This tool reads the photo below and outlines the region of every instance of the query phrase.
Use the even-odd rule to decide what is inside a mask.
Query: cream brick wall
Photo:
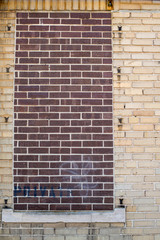
[[[11,12],[0,12],[0,22],[1,26],[0,31],[0,109],[1,107],[0,114],[0,182],[1,180],[0,189],[0,205],[2,206],[4,203],[4,198],[7,198],[11,206],[12,200],[12,151],[13,145],[12,147],[13,115],[13,93],[14,71],[14,45],[15,37],[14,39],[15,33],[14,31],[15,27],[15,13]],[[11,31],[7,31],[7,27],[9,24],[11,27]],[[8,118],[8,123],[5,122],[5,118]],[[6,68],[9,68],[9,73],[8,73]]]
[[[115,136],[115,149],[116,153],[115,166],[116,203],[118,204],[118,199],[123,197],[127,212],[127,216],[126,229],[124,229],[124,234],[134,234],[133,240],[150,239],[160,239],[159,219],[160,217],[159,209],[160,197],[159,187],[160,173],[160,164],[158,156],[160,147],[159,131],[160,127],[160,103],[159,92],[160,94],[159,75],[160,63],[158,60],[160,56],[159,39],[159,30],[160,11],[155,12],[149,11],[140,11],[129,11],[123,15],[123,11],[113,13],[113,53],[113,66],[115,70],[114,79],[114,98]],[[123,27],[120,36],[118,32],[118,23]],[[117,68],[121,68],[121,72],[118,77],[116,72]],[[119,118],[123,123],[118,122]]]
[[[54,239],[57,240],[119,240],[160,240],[160,190],[160,127],[160,99],[159,95],[160,91],[159,61],[160,57],[160,7],[156,4],[153,5],[138,3],[131,4],[115,2],[115,11],[113,11],[113,39],[114,103],[115,143],[115,186],[116,206],[119,205],[119,198],[124,198],[124,203],[126,206],[126,224],[64,224],[60,223],[54,224],[2,224],[0,230],[0,239],[5,240],[42,240]],[[0,109],[0,152],[0,205],[3,206],[4,198],[8,198],[10,207],[12,204],[12,152],[13,104],[13,90],[14,42],[14,34],[15,12],[0,12],[0,22],[1,26],[0,33]],[[7,31],[7,24],[12,24],[11,31]],[[122,27],[122,31],[119,35],[118,28],[120,24]],[[10,72],[6,74],[6,67],[10,67]],[[117,68],[121,68],[121,73],[117,75]],[[8,123],[5,123],[5,117],[9,117]]]

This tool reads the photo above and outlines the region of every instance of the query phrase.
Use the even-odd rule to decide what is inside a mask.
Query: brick
[[[102,46],[92,45],[83,45],[82,48],[82,50],[86,51],[85,50],[97,51],[101,51],[102,50]]]
[[[61,22],[62,24],[66,24],[70,25],[75,24],[73,25],[77,24],[80,24],[80,19],[62,19]]]
[[[40,77],[60,77],[60,73],[58,72],[41,72],[40,75]]]
[[[81,50],[81,45],[62,45],[61,49],[62,47],[62,50],[76,50],[74,51],[78,50]]]
[[[137,239],[141,240],[145,240],[143,239],[150,240],[154,240],[153,236],[149,236],[145,235],[147,236],[143,235],[145,236],[135,236],[134,235],[133,240],[139,240]]]
[[[62,32],[61,35],[62,37],[66,37],[75,38],[73,37],[80,38],[81,36],[81,32]],[[82,33],[82,37],[83,35],[85,33]]]
[[[29,13],[29,18],[48,18],[48,13]]]
[[[48,44],[49,40],[47,39],[38,39],[34,38],[36,39],[30,39],[29,42],[31,44]],[[18,38],[17,40],[19,40]],[[24,41],[23,39],[22,41]]]
[[[34,57],[33,59],[34,61],[35,57],[49,57],[49,53],[47,52],[30,52],[29,55],[31,58]],[[24,59],[24,60],[28,60],[26,59]],[[39,62],[39,61],[38,60],[38,62]],[[26,63],[27,63],[27,62],[26,61]],[[23,60],[23,59],[22,59],[22,60]]]
[[[25,78],[30,77],[39,77],[39,73],[37,72],[20,72],[20,77],[27,77]]]
[[[37,70],[48,70],[48,66],[44,65],[29,65],[29,69],[30,71]]]
[[[53,58],[45,58],[41,58],[41,63],[43,64],[45,63],[48,64],[46,63],[50,64],[54,63],[52,64],[56,63],[60,63],[60,59],[56,58],[55,59],[53,55]],[[47,56],[48,57],[48,53],[45,53]],[[45,57],[45,56],[44,55],[44,57]]]
[[[133,113],[136,117],[137,115],[140,116],[153,116],[154,115],[154,111],[146,111],[142,110],[144,111],[134,111]]]
[[[71,126],[87,126],[91,125],[91,121],[89,120],[84,121],[86,120],[74,120],[72,121],[71,122]]]
[[[127,95],[142,95],[142,90],[140,89],[125,89],[126,96]]]
[[[75,63],[76,64],[80,64],[81,63],[81,59],[75,58],[61,58],[61,63],[67,64],[65,63],[70,64]]]
[[[31,25],[29,28],[30,31],[48,31],[49,30],[49,26],[43,26],[35,25]]]
[[[83,31],[81,32],[86,31],[90,31],[90,27],[88,26],[71,26],[71,31]],[[84,43],[84,39],[83,41],[80,42],[83,43]]]
[[[17,31],[28,31],[28,26],[25,26],[17,25],[16,28]]]
[[[150,18],[151,17],[151,13],[147,12],[142,12],[144,13],[140,13],[142,14],[141,17],[144,18]],[[132,14],[131,12],[131,17],[138,18],[139,17],[139,13],[137,12],[133,12]]]
[[[24,51],[21,52],[19,51],[16,52],[16,57],[28,57],[28,52],[24,52]]]
[[[133,101],[136,102],[152,102],[153,101],[153,97],[151,96],[146,96],[142,95],[144,96],[137,96],[133,97]]]
[[[56,38],[60,37],[60,32],[41,32],[40,34],[39,32],[39,36],[43,38],[45,37],[46,38]]]
[[[56,45],[50,45],[52,44],[48,45],[41,45],[40,51],[41,49],[42,51],[45,50],[60,50],[60,46]]]
[[[151,118],[153,119],[149,118],[142,118],[141,121],[143,123],[155,123],[155,124],[159,122],[159,119],[157,118]]]
[[[29,134],[29,140],[45,140],[43,139],[48,140],[48,135],[46,134],[36,134],[38,135],[33,134]]]
[[[94,39],[93,37],[92,42],[92,44],[111,44],[111,39]]]
[[[101,18],[99,19],[104,18],[110,18],[111,16],[111,14],[109,13],[93,13],[91,14],[92,18]]]
[[[71,43],[74,44],[90,44],[91,43],[91,39],[71,39]],[[75,29],[74,27],[73,29]],[[73,31],[73,30],[72,29],[72,31]]]
[[[102,73],[100,72],[83,72],[82,75],[84,77],[96,77],[99,78],[97,77],[102,78]]]
[[[64,26],[60,25],[61,26],[50,26],[50,30],[53,31],[69,31],[70,29],[70,27],[65,25]]]
[[[153,124],[147,124],[143,125],[137,125],[133,126],[133,129],[136,130],[140,131],[144,131],[147,130],[145,131],[149,130],[147,131],[152,130],[153,130],[153,126],[154,128]]]
[[[31,38],[38,37],[39,37],[39,33],[37,32],[20,32],[20,37],[25,38],[30,38],[33,37]]]
[[[133,25],[132,27],[131,25],[131,30],[137,32],[150,32],[151,30],[151,26],[147,25]],[[135,38],[133,41],[136,40]]]
[[[90,66],[88,65],[73,65],[71,66],[71,70],[75,71],[73,70],[77,70],[84,71],[82,70],[86,71],[90,70]]]
[[[92,65],[92,70],[95,71],[111,71],[112,69],[111,65],[105,65],[107,66],[99,65]]]
[[[92,31],[101,31],[99,32],[103,31],[101,32],[106,31],[104,32],[108,31],[111,31],[111,26],[92,26]]]
[[[28,58],[30,59],[25,58],[21,58],[20,61],[20,63],[36,63],[34,64],[39,63],[39,59],[37,58],[38,59],[34,58]]]
[[[28,18],[28,13],[22,12],[18,12],[16,15],[17,18]]]
[[[150,33],[152,32],[144,33],[146,32],[142,33],[137,33],[136,36],[138,38],[144,38],[145,39],[146,38],[148,39],[153,38],[151,39],[155,38],[155,33]],[[147,20],[148,22],[148,19]],[[144,21],[144,20],[143,19],[143,21]]]
[[[111,19],[105,19],[107,20],[103,20],[103,24],[106,25],[111,25],[111,21],[112,23]]]
[[[51,52],[50,55],[50,57],[69,57],[69,52]]]
[[[28,66],[24,65],[16,65],[15,68],[15,70],[28,70]]]
[[[58,13],[54,12],[56,13],[50,13],[50,18],[69,18],[69,13]]]
[[[71,18],[79,18],[86,19],[90,18],[90,13],[71,13],[70,17],[71,15]]]
[[[91,31],[93,32],[82,32],[82,37],[83,37],[86,38],[84,37],[97,38],[101,38],[102,37],[102,33],[100,32],[95,32]],[[80,36],[79,35],[79,37],[80,37]]]
[[[71,78],[75,77],[78,78],[76,77],[81,77],[81,72],[76,71],[76,72],[71,71],[73,72],[61,72],[61,77],[67,77]]]
[[[64,240],[64,236],[57,236],[53,235],[49,236],[44,235],[44,240],[54,240],[52,239],[59,240]],[[46,229],[47,232],[46,234],[50,232],[47,231],[49,229]]]
[[[87,25],[100,25],[101,24],[101,20],[95,19],[82,19],[82,24]]]
[[[90,57],[90,52],[71,52],[71,57]]]
[[[111,53],[109,52],[93,52],[92,55],[92,57],[111,57]]]
[[[24,24],[28,24],[26,25],[31,24],[39,24],[39,19],[28,19],[24,18],[26,19],[21,19],[20,18],[19,23],[23,25]]]
[[[44,24],[60,24],[60,19],[52,19],[48,18],[50,19],[41,19],[41,23]]]
[[[147,47],[149,46],[144,46],[143,49],[144,52],[159,52],[159,47],[157,46],[153,46]]]

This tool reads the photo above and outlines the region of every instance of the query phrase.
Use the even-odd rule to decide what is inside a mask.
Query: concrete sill
[[[63,222],[68,223],[72,222],[73,223],[86,222],[92,223],[90,222],[117,223],[121,223],[125,222],[125,208],[115,208],[114,211],[110,211],[104,212],[106,211],[96,212],[29,212],[31,211],[25,212],[14,212],[13,209],[3,209],[2,212],[2,222],[15,223],[52,223]]]

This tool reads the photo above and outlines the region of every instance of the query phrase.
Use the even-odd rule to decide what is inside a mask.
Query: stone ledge
[[[114,211],[110,211],[104,212],[105,211],[99,212],[14,212],[13,209],[3,209],[2,212],[2,222],[15,223],[52,223],[63,222],[68,223],[75,222],[73,223],[87,222],[85,223],[90,222],[117,223],[121,223],[125,222],[125,208],[115,208]]]

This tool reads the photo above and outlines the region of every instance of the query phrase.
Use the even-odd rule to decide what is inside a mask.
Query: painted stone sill
[[[72,222],[76,223],[81,222],[92,222],[121,223],[125,222],[125,208],[115,208],[114,211],[110,211],[104,212],[106,211],[98,212],[48,212],[14,212],[13,209],[3,209],[2,212],[2,222],[15,223],[43,223],[41,222],[50,223],[64,222],[67,223]]]

